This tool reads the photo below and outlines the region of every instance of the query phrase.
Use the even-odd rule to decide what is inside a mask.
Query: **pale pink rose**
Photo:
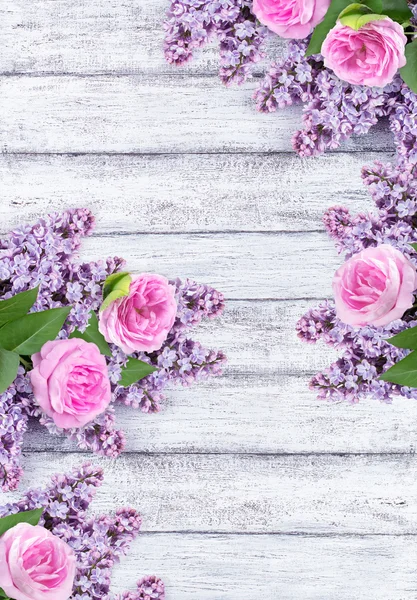
[[[252,11],[261,23],[280,36],[284,38],[301,39],[306,37],[313,31],[314,27],[322,21],[330,5],[331,0],[254,0]]]
[[[76,557],[72,549],[63,541],[41,526],[33,526],[27,523],[21,523],[10,529],[0,538],[0,586],[12,600],[68,600],[72,594],[76,570]]]
[[[46,414],[52,418],[57,426],[64,429],[82,427],[91,421],[98,415],[104,412],[111,400],[111,389],[106,360],[95,344],[74,338],[74,339],[51,341],[46,343],[39,352],[32,357],[34,367],[30,374],[35,399]]]
[[[342,322],[355,326],[362,326],[370,324],[376,326],[384,326],[403,316],[405,312],[413,306],[414,292],[417,287],[417,275],[415,266],[401,252],[389,245],[385,244],[368,248],[355,255],[338,269],[334,277],[333,286],[337,315]]]
[[[119,347],[127,354],[141,351],[152,352],[160,349],[172,327],[176,318],[177,306],[174,294],[174,287],[170,285],[167,279],[157,274],[144,274],[133,276],[128,296],[116,300],[100,314],[99,328],[108,343],[113,343]]]
[[[339,78],[352,84],[381,87],[385,86],[391,82],[398,70],[406,64],[405,51],[407,40],[401,25],[386,17],[385,19],[373,21],[357,30],[353,29],[338,22],[334,28],[329,32],[322,46],[321,52],[324,58],[324,63],[327,68],[332,69]]]

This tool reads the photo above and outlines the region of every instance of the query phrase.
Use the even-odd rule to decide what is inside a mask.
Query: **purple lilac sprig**
[[[407,398],[417,398],[417,389],[405,387],[379,380],[379,376],[404,357],[408,352],[388,343],[387,339],[407,328],[417,326],[416,306],[404,314],[402,318],[394,321],[385,327],[368,326],[356,328],[342,322],[337,318],[334,303],[326,300],[316,308],[310,309],[300,320],[297,325],[298,336],[305,342],[312,343],[323,341],[330,346],[342,351],[342,356],[327,369],[312,378],[309,386],[317,392],[319,398],[337,401],[345,400],[354,403],[368,396],[386,402],[391,402],[394,396],[400,395]],[[375,162],[372,166],[363,168],[363,179],[370,192],[377,209],[374,214],[361,213],[353,217],[346,208],[337,206],[328,210],[324,217],[324,223],[329,234],[336,244],[338,251],[345,254],[346,259],[368,247],[383,244],[389,244],[401,251],[417,266],[417,253],[409,244],[417,242],[417,165],[410,162],[394,165]]]
[[[169,382],[179,383],[186,387],[197,381],[205,380],[210,376],[220,375],[227,358],[222,351],[207,350],[200,343],[188,338],[189,329],[199,324],[203,318],[214,319],[222,314],[224,307],[224,296],[212,288],[189,280],[182,281],[178,279],[170,282],[176,287],[177,317],[173,327],[166,341],[160,350],[151,354],[139,353],[134,355],[139,359],[150,363],[156,366],[157,370],[149,376],[128,388],[124,388],[116,385],[115,394],[117,401],[138,408],[144,412],[157,412],[164,397],[162,391]],[[126,356],[119,350],[115,351],[112,366],[118,373],[118,367],[125,362]]]
[[[56,475],[52,477],[51,484],[45,488],[28,490],[20,501],[0,506],[0,517],[20,512],[43,508],[43,513],[39,523],[73,548],[77,558],[77,569],[72,600],[147,600],[154,599],[165,600],[164,584],[155,577],[147,577],[138,583],[137,591],[114,596],[110,591],[112,568],[128,550],[131,543],[139,533],[141,525],[141,516],[132,508],[121,508],[112,516],[105,515],[89,518],[88,510],[98,488],[103,484],[103,470],[86,463],[79,469],[75,469],[67,475]]]
[[[113,389],[112,403],[106,412],[81,429],[62,430],[57,428],[52,419],[43,414],[34,398],[29,378],[22,366],[14,383],[0,398],[0,484],[4,491],[16,489],[22,473],[20,465],[21,448],[29,417],[36,417],[53,434],[65,435],[82,449],[110,457],[117,457],[125,446],[125,435],[116,428],[114,406],[119,402],[148,413],[160,411],[166,387],[178,383],[186,386],[210,376],[219,375],[226,360],[222,352],[204,348],[190,337],[189,331],[204,318],[215,318],[223,312],[224,296],[209,286],[200,285],[190,280],[173,280],[178,307],[177,318],[173,328],[161,349],[150,354],[140,353],[134,356],[157,367],[157,371],[139,382],[126,388],[118,385],[122,368],[126,363],[128,357],[116,346],[111,346],[112,356],[108,361],[109,375]],[[124,268],[124,260],[118,257],[86,263],[79,262],[78,251],[83,237],[92,233],[95,220],[88,209],[78,209],[40,219],[35,225],[18,227],[6,238],[0,241],[0,299],[5,299],[25,290],[40,286],[35,311],[70,305],[73,309],[59,337],[66,338],[74,329],[85,330],[92,310],[98,312],[103,300],[102,286],[108,276]]]
[[[220,50],[220,78],[227,86],[233,82],[243,83],[250,72],[251,66],[261,60],[264,56],[262,47],[268,31],[256,19],[251,11],[252,0],[172,0],[165,23],[165,57],[168,62],[177,65],[183,64],[191,59],[195,50],[202,47],[212,38],[217,38]]]
[[[257,108],[260,112],[272,112],[293,104],[303,104],[303,128],[295,133],[292,140],[294,150],[301,156],[316,156],[328,150],[337,148],[353,135],[363,135],[368,133],[371,127],[377,123],[380,118],[390,116],[394,119],[398,119],[401,112],[402,93],[404,88],[413,95],[397,76],[392,83],[383,89],[352,85],[342,81],[331,71],[325,68],[320,55],[305,57],[308,41],[290,41],[283,57],[272,65],[254,95]],[[398,134],[395,141],[400,142]]]
[[[144,578],[137,583],[137,590],[133,592],[125,592],[122,594],[117,596],[115,600],[165,600],[165,589],[164,584],[161,580],[154,576]]]

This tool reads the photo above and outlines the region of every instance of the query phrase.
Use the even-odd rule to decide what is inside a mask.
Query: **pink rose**
[[[413,306],[414,292],[417,287],[417,275],[415,266],[398,250],[386,244],[375,247],[370,247],[355,255],[338,269],[334,277],[333,284],[337,316],[345,323],[355,326],[363,326],[369,324],[376,326],[384,326],[403,316],[405,312]]]
[[[322,21],[330,5],[331,0],[254,0],[252,11],[259,20],[271,30],[283,38],[301,39],[306,37],[313,31],[314,27]]]
[[[74,339],[51,341],[46,343],[39,352],[32,357],[34,367],[30,374],[31,381],[35,398],[45,413],[52,418],[57,426],[64,429],[81,427],[93,420],[98,415],[105,411],[111,400],[111,389],[106,360],[95,344],[74,338]]]
[[[33,526],[27,523],[20,523],[6,532],[0,539],[0,586],[8,596],[15,600],[68,600],[72,594],[76,568],[76,558],[74,552],[64,541],[57,537],[41,526]]]
[[[322,46],[321,52],[324,58],[324,65],[332,70],[341,79],[352,84],[383,87],[390,83],[399,69],[406,64],[405,47],[407,40],[401,25],[386,17],[385,19],[373,21],[357,30],[353,29],[338,22],[334,28],[329,32]]]
[[[142,351],[151,352],[160,349],[172,327],[176,318],[177,306],[174,295],[174,289],[164,277],[152,274],[143,274],[132,277],[129,295],[115,301],[100,314],[99,328],[108,343],[113,343],[119,347],[127,354]]]

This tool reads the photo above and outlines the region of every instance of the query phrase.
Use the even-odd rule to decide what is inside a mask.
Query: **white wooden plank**
[[[325,209],[335,204],[347,204],[354,213],[371,206],[370,197],[360,178],[361,167],[376,160],[389,161],[391,155],[374,153],[364,156],[357,154],[327,154],[313,163],[290,155],[241,154],[235,155],[176,155],[112,156],[0,155],[0,232],[6,232],[11,227],[23,222],[31,222],[49,211],[88,205],[97,217],[96,233],[122,232],[287,231],[323,230],[322,216]]]
[[[331,296],[331,285],[333,274],[343,260],[335,251],[332,241],[323,233],[269,233],[245,233],[235,234],[222,233],[218,234],[140,235],[103,236],[86,239],[83,245],[83,255],[91,259],[99,259],[115,252],[127,260],[131,272],[152,271],[171,277],[188,277],[210,284],[224,292],[229,299],[254,299],[321,298]]]
[[[163,21],[169,5],[168,0],[131,0],[120,2],[113,0],[99,0],[93,3],[87,3],[82,0],[36,0],[28,5],[24,0],[15,0],[0,6],[0,17],[2,24],[2,35],[0,41],[0,71],[14,73],[40,73],[44,72],[89,74],[106,72],[121,73],[149,72],[154,73],[168,72],[175,74],[176,67],[167,64],[163,55]],[[178,72],[216,74],[218,67],[218,50],[215,41],[204,49],[195,53],[195,60],[184,65]],[[268,44],[268,52],[271,60],[278,55],[284,43],[276,36],[271,37]],[[258,73],[261,65],[255,65],[255,69]]]
[[[257,113],[250,97],[255,84],[248,83],[239,88],[225,88],[216,77],[169,76],[151,77],[143,76],[98,76],[94,77],[50,76],[31,76],[0,77],[0,148],[5,152],[106,152],[140,153],[235,152],[268,152],[291,151],[291,139],[293,132],[301,126],[301,107],[292,107],[273,115]],[[391,135],[386,126],[380,125],[371,134],[351,140],[342,148],[353,150],[383,151],[393,149]]]
[[[94,504],[94,511],[110,511],[120,506],[131,505],[139,508],[144,516],[144,531],[161,532],[263,533],[354,534],[417,534],[417,484],[415,476],[417,457],[408,455],[388,456],[367,456],[297,455],[289,456],[233,455],[124,455],[113,461],[100,460],[105,469],[106,481]],[[80,461],[80,456],[72,454],[39,453],[26,456],[23,461],[26,474],[22,483],[22,489],[46,481],[53,472],[64,472]]]
[[[308,376],[289,377],[284,375],[268,375],[262,372],[262,365],[255,364],[252,373],[235,375],[227,370],[224,378],[190,388],[176,388],[168,391],[168,400],[161,413],[154,415],[146,415],[124,406],[116,407],[117,423],[126,433],[128,452],[177,453],[285,453],[401,453],[414,452],[417,435],[417,403],[406,399],[395,399],[393,406],[365,400],[358,405],[330,404],[317,400],[314,394],[308,390]],[[24,451],[76,451],[75,445],[62,438],[49,435],[35,420],[25,438]]]
[[[113,583],[116,590],[134,589],[137,579],[144,574],[156,573],[165,580],[168,600],[250,600],[254,598],[268,600],[415,600],[417,593],[415,566],[417,555],[417,540],[412,537],[388,537],[384,536],[352,537],[254,536],[217,536],[149,534],[141,536],[134,544],[132,552],[115,568]]]
[[[291,299],[283,302],[267,301],[261,302],[227,301],[225,313],[218,319],[204,322],[191,334],[208,347],[223,348],[229,359],[229,368],[238,376],[254,372],[259,376],[271,374],[279,375],[315,373],[329,365],[341,353],[321,343],[315,345],[304,343],[297,337],[295,328],[298,320],[309,308],[318,304],[318,300],[300,300]]]

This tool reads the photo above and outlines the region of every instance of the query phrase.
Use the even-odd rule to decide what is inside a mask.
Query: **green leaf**
[[[3,589],[0,588],[0,598],[3,600],[11,600],[9,596],[5,593]]]
[[[387,341],[391,344],[399,348],[417,350],[417,327],[413,327],[405,330],[389,339]]]
[[[125,368],[124,366],[121,371],[121,378],[118,384],[126,387],[133,384],[147,376],[156,371],[157,369],[151,365],[142,361],[130,357]]]
[[[402,24],[406,21],[412,18],[412,13],[408,5],[407,0],[382,0],[382,11],[376,11],[388,16],[392,19]]]
[[[32,313],[14,321],[6,324],[0,331],[0,346],[5,349],[23,355],[32,355],[40,350],[47,341],[55,340],[65,321],[70,312],[71,307],[63,307],[36,313]]]
[[[342,17],[340,20],[342,24],[351,28],[355,30],[358,30],[365,25],[370,22],[378,20],[382,20],[386,18],[384,15],[380,15],[372,13],[365,14],[361,13],[355,13]]]
[[[44,509],[40,508],[34,510],[21,512],[4,517],[0,519],[0,538],[7,531],[15,526],[20,523],[28,523],[34,526],[38,525]]]
[[[104,300],[100,308],[100,312],[104,310],[114,301],[129,294],[130,286],[132,279],[130,274],[126,272],[112,274],[106,279],[103,288],[103,298]]]
[[[402,386],[417,387],[417,352],[412,352],[380,376],[381,380],[397,384]]]
[[[102,354],[106,356],[112,356],[109,346],[104,337],[99,330],[99,325],[97,317],[94,311],[91,311],[87,329],[83,332],[76,330],[68,337],[73,338],[77,338],[85,340],[87,342],[94,343],[99,349]]]
[[[6,391],[16,378],[18,370],[19,364],[19,355],[13,352],[0,348],[0,394]]]
[[[410,243],[412,244],[408,244],[412,247],[413,247],[413,249],[417,251],[417,243]]]
[[[404,81],[412,91],[417,92],[417,40],[414,41],[406,45],[405,54],[407,61],[406,65],[400,69],[400,73]]]
[[[369,7],[370,8],[372,12],[379,14],[383,13],[383,0],[365,0],[360,4],[362,4]]]
[[[359,4],[360,3],[353,3],[349,0],[333,0],[327,12],[323,21],[315,28],[309,45],[306,52],[306,56],[310,56],[316,54],[320,54],[322,45],[330,30],[335,26],[340,14],[346,9],[351,6],[361,6],[368,7],[374,13],[381,14],[382,10],[382,0],[365,0]]]
[[[32,289],[18,294],[6,300],[0,301],[0,327],[11,321],[15,320],[27,314],[30,309],[36,301],[38,294],[39,286]]]
[[[363,4],[359,3],[352,3],[339,14],[338,19],[339,20],[340,20],[346,16],[353,14],[367,14],[371,12],[372,12],[369,8]]]

